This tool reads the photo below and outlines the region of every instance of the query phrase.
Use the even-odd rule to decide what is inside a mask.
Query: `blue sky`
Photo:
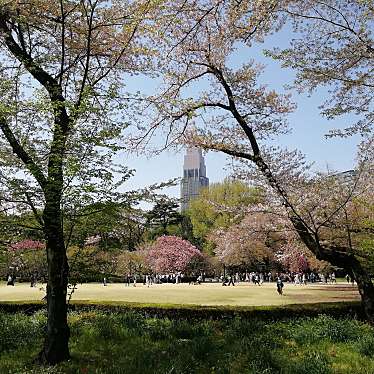
[[[320,89],[310,97],[306,94],[293,93],[292,98],[297,103],[297,109],[288,117],[292,133],[278,139],[278,145],[292,149],[297,148],[305,154],[308,161],[314,162],[314,169],[323,171],[330,170],[343,171],[353,168],[356,148],[359,138],[355,137],[346,139],[336,138],[330,138],[326,139],[324,135],[331,129],[345,127],[352,123],[355,118],[349,116],[331,121],[321,116],[318,109],[328,94],[327,89]],[[121,157],[121,161],[131,168],[137,169],[135,176],[128,181],[128,189],[141,188],[151,184],[182,176],[183,152],[164,151],[161,155],[150,157],[131,155]],[[254,46],[250,48],[240,47],[230,59],[230,64],[235,66],[252,59],[266,65],[265,70],[261,78],[261,82],[267,85],[269,89],[283,90],[284,85],[292,83],[294,71],[281,68],[280,63],[264,56],[262,51],[276,46],[281,47],[286,47],[292,35],[287,27],[281,32],[270,36],[265,43]],[[207,173],[211,183],[221,181],[231,173],[226,167],[227,161],[225,155],[209,152],[205,157]],[[154,83],[148,79],[136,77],[130,84],[129,88],[133,87],[137,89],[146,91],[154,88]],[[179,197],[179,185],[168,189],[166,193],[174,197]]]

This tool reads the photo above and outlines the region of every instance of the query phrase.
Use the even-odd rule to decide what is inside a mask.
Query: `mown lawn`
[[[72,312],[69,316],[71,328],[71,347],[72,359],[68,362],[52,368],[44,368],[34,367],[31,363],[42,343],[42,335],[46,320],[45,312],[38,312],[31,316],[20,314],[0,314],[0,373],[109,373],[143,373],[187,373],[269,373],[309,374],[336,373],[347,374],[374,373],[374,330],[371,326],[353,319],[338,319],[323,315],[313,318],[302,318],[279,321],[267,322],[259,318],[191,321],[141,317],[137,312],[114,313],[106,314],[98,311]]]
[[[164,304],[185,305],[202,305],[209,306],[220,305],[243,306],[280,305],[359,300],[359,295],[356,287],[342,283],[335,285],[326,285],[318,284],[303,286],[296,286],[285,283],[284,296],[279,296],[276,291],[275,283],[264,283],[261,287],[246,283],[241,283],[233,287],[223,287],[218,283],[197,285],[180,284],[176,285],[172,284],[154,285],[149,288],[140,284],[135,287],[127,287],[123,284],[110,284],[105,287],[101,284],[87,284],[79,285],[73,296],[72,301],[109,301]],[[16,287],[6,286],[3,282],[0,286],[0,301],[30,301],[41,300],[45,294],[45,286],[30,288],[28,283],[16,283]]]

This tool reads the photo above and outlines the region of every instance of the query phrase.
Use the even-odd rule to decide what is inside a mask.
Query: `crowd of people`
[[[235,285],[235,283],[245,282],[252,283],[256,285],[261,285],[265,282],[276,282],[278,278],[285,282],[292,283],[296,285],[305,285],[308,283],[336,283],[336,276],[334,272],[326,274],[318,274],[313,272],[307,273],[296,273],[288,272],[290,273],[258,272],[249,272],[242,273],[236,272],[235,274],[221,275],[220,280],[223,286],[231,285]]]
[[[290,284],[299,285],[305,285],[309,283],[336,283],[336,276],[334,272],[326,274],[319,274],[314,272],[306,273],[300,273],[252,272],[239,272],[223,274],[219,276],[215,275],[208,276],[203,272],[198,275],[187,275],[180,272],[175,273],[165,274],[147,274],[141,275],[131,274],[127,274],[124,279],[125,286],[135,286],[139,283],[142,283],[148,287],[154,284],[177,284],[182,283],[195,284],[199,284],[207,282],[215,283],[220,282],[224,286],[234,286],[237,284],[244,282],[260,286],[265,282],[269,283],[281,281],[282,283],[286,282]],[[353,281],[353,279],[346,275],[349,282]],[[104,285],[108,284],[106,278],[104,278]]]
[[[132,286],[136,287],[137,283],[143,283],[143,285],[149,287],[155,284],[174,284],[185,283],[197,285],[207,282],[214,283],[220,282],[223,286],[234,286],[243,282],[255,285],[260,286],[265,282],[269,283],[275,281],[278,293],[282,296],[283,292],[284,283],[292,284],[301,286],[310,283],[325,283],[336,284],[336,276],[334,272],[325,274],[313,272],[290,272],[286,273],[266,272],[245,272],[230,272],[216,276],[216,274],[207,276],[205,272],[202,272],[198,275],[187,275],[180,272],[165,274],[145,274],[141,275],[133,274],[127,274],[124,278],[125,286]],[[14,286],[16,277],[9,275],[7,281],[7,285]],[[354,284],[354,277],[347,274],[345,278],[348,284]],[[32,275],[31,282],[31,287],[35,287],[36,283],[36,277]],[[103,277],[103,285],[107,287],[108,281],[107,277]]]

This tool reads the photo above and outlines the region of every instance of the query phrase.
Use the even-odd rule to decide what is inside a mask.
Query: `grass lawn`
[[[261,314],[250,318],[233,317],[216,320],[205,319],[197,320],[159,317],[152,318],[133,311],[106,311],[92,310],[69,312],[69,324],[71,328],[71,360],[54,367],[41,367],[33,365],[33,361],[41,347],[46,324],[46,310],[41,310],[30,316],[20,313],[10,313],[0,312],[0,374],[58,374],[62,373],[99,374],[304,374],[374,374],[374,327],[351,318],[336,318],[324,315],[317,317],[292,317],[288,315],[281,318],[264,319]],[[274,283],[257,286],[243,283],[234,287],[223,287],[219,284],[187,285],[162,284],[149,287],[141,285],[127,287],[123,284],[89,284],[79,285],[72,300],[79,301],[129,303],[221,306],[263,306],[359,300],[357,288],[348,284],[295,286],[285,283],[284,296],[278,296]],[[0,301],[29,301],[40,300],[44,295],[43,287],[30,288],[28,283],[18,284],[13,287],[0,283]]]
[[[140,284],[135,287],[127,287],[123,284],[109,284],[105,287],[101,284],[87,284],[79,285],[73,296],[73,301],[108,301],[165,304],[183,304],[212,306],[219,305],[244,306],[259,306],[297,304],[359,300],[359,295],[356,287],[347,284],[327,285],[318,284],[303,286],[296,286],[285,283],[284,296],[279,296],[276,291],[275,283],[265,283],[261,286],[244,283],[239,284],[234,287],[230,286],[224,287],[219,284],[209,284],[195,285],[181,284],[177,285],[171,284],[153,285],[148,288]],[[31,288],[28,283],[18,283],[13,287],[0,283],[0,301],[28,301],[41,300],[45,293],[43,286]]]
[[[359,321],[347,318],[339,319],[323,315],[315,318],[296,318],[277,321],[264,321],[260,318],[246,319],[237,318],[216,321],[208,320],[198,321],[172,320],[165,318],[145,318],[134,312],[105,314],[97,311],[70,313],[69,322],[71,329],[70,349],[72,357],[70,361],[53,367],[36,367],[32,362],[41,346],[46,317],[44,312],[40,311],[31,316],[0,313],[0,374],[52,374],[56,373],[105,374],[268,374],[374,374],[374,328]]]

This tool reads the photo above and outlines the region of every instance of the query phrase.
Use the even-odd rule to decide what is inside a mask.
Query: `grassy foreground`
[[[145,318],[134,312],[105,314],[98,311],[76,312],[70,313],[72,359],[68,362],[51,368],[34,367],[31,363],[41,345],[43,331],[46,321],[45,313],[41,311],[31,316],[0,313],[0,373],[34,374],[39,373],[133,373],[187,373],[257,373],[311,374],[334,373],[347,374],[374,373],[374,330],[371,326],[353,319],[337,319],[323,315],[313,318],[303,318],[269,322],[259,318],[247,319],[238,318],[215,321],[210,320],[196,321],[174,320],[163,318]]]

